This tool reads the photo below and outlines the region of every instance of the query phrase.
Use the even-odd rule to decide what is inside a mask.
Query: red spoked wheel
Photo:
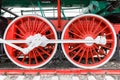
[[[91,40],[95,39],[99,36],[104,36],[106,39],[106,43],[105,45],[101,44],[91,43],[87,44],[89,43],[66,43],[62,44],[62,48],[64,53],[68,60],[76,66],[79,67],[88,69],[95,68],[99,67],[103,65],[109,61],[113,55],[115,51],[116,47],[116,35],[112,25],[105,19],[102,17],[97,15],[91,14],[86,14],[79,16],[71,20],[65,27],[62,34],[62,40],[69,39],[74,39]]]
[[[57,39],[57,34],[53,26],[49,21],[44,18],[39,16],[27,15],[25,16],[19,17],[12,21],[7,28],[4,34],[4,39],[7,40],[26,40],[28,37],[33,36],[37,34],[41,34],[43,37],[43,35],[48,39]],[[51,60],[55,53],[57,48],[57,44],[48,44],[44,47],[40,46],[36,47],[29,52],[28,54],[24,54],[20,51],[5,44],[4,47],[6,53],[10,60],[17,65],[24,68],[36,68],[41,67],[47,63]],[[24,48],[28,47],[28,44],[24,43],[16,43],[14,44],[20,47]]]

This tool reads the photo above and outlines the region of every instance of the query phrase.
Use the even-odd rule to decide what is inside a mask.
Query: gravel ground
[[[4,78],[3,80],[120,80],[120,75],[4,75],[3,74]],[[1,74],[0,76],[1,78]],[[0,79],[1,80],[3,78]]]

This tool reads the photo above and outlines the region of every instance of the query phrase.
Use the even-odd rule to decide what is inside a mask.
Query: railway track
[[[56,61],[56,62],[52,60],[52,61],[48,62],[50,63],[43,67],[45,68],[29,69],[24,69],[16,66],[16,65],[9,61],[6,63],[8,64],[0,65],[1,66],[0,71],[0,80],[120,80],[120,66],[119,62],[113,61],[109,61],[108,63],[101,67],[100,68],[88,70],[84,69],[76,68],[77,67],[71,68],[70,66],[71,66],[73,67],[72,64],[70,65],[70,63],[66,62],[68,65],[66,67],[64,62],[63,66],[64,64],[64,68],[60,68],[59,65],[60,64],[62,64],[58,61]],[[59,64],[55,66],[54,67],[49,65],[53,65],[54,64]],[[8,65],[11,65],[10,68]],[[69,68],[67,67],[69,66],[70,67]],[[9,64],[7,63],[9,62]],[[4,69],[3,67],[4,65]],[[58,68],[59,66],[59,70]]]

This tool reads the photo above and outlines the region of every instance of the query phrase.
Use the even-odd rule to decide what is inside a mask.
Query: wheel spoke
[[[81,32],[80,33],[79,27],[75,26],[72,22],[72,26],[79,32],[82,37],[85,35]]]
[[[39,27],[39,23],[40,25],[39,20],[37,20],[36,23],[34,30],[34,32],[35,34],[37,30]]]
[[[111,36],[112,34],[112,32],[108,32],[110,33],[106,33],[105,36]]]
[[[88,19],[89,18],[85,17],[85,21],[86,29],[86,33],[89,34],[89,29],[88,31],[89,26],[88,25]]]
[[[107,39],[107,43],[112,43],[115,42],[111,39]]]
[[[76,32],[68,31],[71,33],[80,38],[84,38],[83,37],[75,33]]]
[[[93,64],[95,64],[95,61],[93,53],[91,48],[90,47],[90,52]]]
[[[42,48],[39,48],[43,53],[48,55],[49,57],[50,55],[47,51]]]
[[[36,64],[38,64],[37,55],[36,57],[36,52],[34,50],[33,53]]]
[[[85,33],[86,35],[85,29],[84,31],[84,26],[82,24],[80,20],[78,20],[80,25],[84,35]]]
[[[22,19],[20,20],[22,25],[21,24],[22,29],[26,32],[29,31],[25,28],[27,28],[25,25],[23,20]]]
[[[17,28],[23,36],[25,33],[21,28],[14,24],[15,28]]]
[[[38,50],[36,50],[36,51],[42,60],[45,61],[45,59],[44,58]]]
[[[24,56],[22,60],[23,64],[25,60],[27,55],[24,55]]]
[[[78,62],[80,63],[85,53],[86,47],[82,52],[81,54]]]
[[[20,57],[22,53],[20,52],[19,51],[16,57],[15,56],[16,59]]]
[[[30,27],[32,24],[31,19],[30,21],[30,17],[28,17],[28,24],[26,25],[30,26],[28,27],[28,31],[31,31],[31,27]]]
[[[86,60],[86,64],[88,64],[88,51],[90,50],[86,49],[87,50],[86,53],[86,58],[85,56]]]
[[[39,23],[38,27],[35,32],[37,33],[41,31],[43,28],[42,27],[46,25],[44,22],[40,22],[40,25]]]
[[[106,45],[99,45],[102,47],[106,49],[110,49],[108,50],[113,49],[111,48]]]
[[[74,51],[74,50],[79,48],[81,45],[78,45],[76,46],[70,50],[68,51],[70,52]]]
[[[98,30],[102,22],[102,20],[101,20],[94,30],[93,33],[93,34],[98,33],[96,32],[100,30]]]
[[[98,48],[98,46],[94,45],[94,47],[98,50],[99,50],[98,54],[101,55],[101,54],[106,56],[106,55],[102,49],[103,48]]]
[[[95,18],[92,18],[91,24],[90,27],[91,25],[90,30],[90,32],[91,34],[94,29],[94,26],[95,22],[94,24]]]
[[[84,31],[87,35],[87,31],[86,26],[87,28],[86,24],[87,24],[85,20],[86,19],[82,20],[83,28]]]
[[[49,37],[52,38],[54,37],[54,34],[52,33],[48,34],[46,36],[48,39]]]
[[[95,34],[95,38],[97,36],[107,28],[107,26],[104,27],[104,28],[99,31]]]
[[[41,34],[50,29],[50,27],[46,27],[40,32]]]
[[[24,36],[20,34],[16,33],[14,34],[18,36],[23,39],[24,39]]]
[[[37,20],[36,18],[35,18],[32,28],[33,32],[34,31],[36,30]]]
[[[30,53],[29,52],[29,57],[28,55],[29,59],[28,63],[29,62],[28,64],[31,65],[31,57],[32,57]]]
[[[100,61],[102,60],[100,56],[99,57],[98,52],[96,52],[95,48],[93,48],[94,52],[97,56]]]
[[[76,57],[76,56],[80,54],[80,51],[84,48],[80,48],[75,54],[72,58],[72,59]]]

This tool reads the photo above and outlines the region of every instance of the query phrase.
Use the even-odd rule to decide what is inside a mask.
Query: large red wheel
[[[106,39],[106,43],[105,45],[101,44],[91,43],[90,44],[84,43],[66,43],[62,44],[62,48],[64,53],[68,60],[76,66],[78,67],[85,68],[89,69],[99,67],[103,65],[109,61],[113,55],[115,51],[116,47],[116,35],[112,25],[107,20],[100,16],[92,14],[83,14],[85,15],[81,15],[71,20],[65,27],[62,34],[62,40],[67,39],[76,39],[91,40],[95,39],[99,36],[104,36]]]
[[[53,26],[49,21],[42,17],[38,16],[26,15],[28,16],[25,16],[19,17],[12,21],[7,28],[4,35],[4,39],[7,40],[26,40],[28,37],[33,36],[36,34],[40,34],[45,36],[48,39],[57,39],[57,35],[55,30]],[[49,62],[54,55],[56,51],[57,45],[58,44],[48,44],[48,45],[44,47],[40,46],[39,46],[35,48],[27,54],[23,54],[22,52],[7,45],[4,45],[4,48],[7,55],[12,62],[21,67],[26,68],[35,68],[40,67],[44,65]],[[16,45],[20,47],[25,48],[29,45],[25,43],[15,43]]]

